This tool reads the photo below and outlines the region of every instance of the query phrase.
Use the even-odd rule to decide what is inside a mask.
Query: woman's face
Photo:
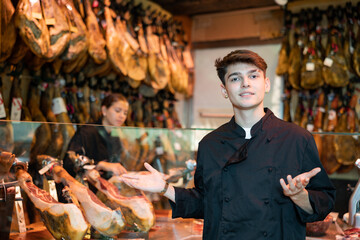
[[[102,106],[103,121],[102,119],[102,121],[103,125],[120,126],[125,122],[128,112],[129,105],[127,101],[116,101],[108,108],[105,107],[107,106]]]

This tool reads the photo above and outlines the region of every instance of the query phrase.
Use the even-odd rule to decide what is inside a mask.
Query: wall
[[[282,118],[282,103],[281,99],[283,84],[282,79],[275,74],[278,58],[278,53],[280,49],[280,44],[270,44],[268,45],[248,46],[204,49],[198,49],[194,51],[195,73],[195,81],[194,94],[192,99],[181,99],[181,96],[178,96],[181,100],[176,104],[177,110],[184,127],[199,128],[215,128],[228,121],[232,115],[232,107],[228,99],[223,98],[220,91],[220,81],[217,76],[214,64],[216,58],[223,57],[231,51],[240,48],[254,51],[264,58],[268,65],[267,75],[270,79],[271,83],[271,91],[265,96],[264,105],[272,110],[276,116]]]

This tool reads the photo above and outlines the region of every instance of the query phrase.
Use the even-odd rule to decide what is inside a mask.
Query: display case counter
[[[168,129],[125,127],[111,127],[111,136],[120,139],[123,149],[121,160],[128,171],[143,171],[143,162],[148,162],[161,172],[173,176],[175,186],[182,187],[192,187],[192,172],[188,171],[186,162],[190,159],[196,159],[198,142],[213,129]],[[33,168],[31,173],[35,184],[40,183],[39,187],[41,187],[43,177],[39,175],[38,171],[41,167],[41,163],[36,161],[36,154],[47,154],[63,160],[71,135],[66,135],[74,132],[85,125],[52,123],[3,121],[0,125],[0,150],[14,153],[20,162],[28,163]],[[336,211],[339,212],[339,206],[343,206],[343,211],[347,211],[347,207],[352,188],[359,179],[359,170],[354,165],[355,160],[360,157],[360,143],[359,139],[360,133],[313,133],[321,155],[321,160],[329,171],[329,177],[335,181],[340,180],[343,185],[337,188],[338,192],[343,191],[347,193],[337,194]],[[144,238],[155,239],[177,240],[186,239],[201,239],[202,233],[202,221],[191,219],[171,219],[168,212],[160,212],[165,206],[154,205],[157,212],[156,224]],[[28,222],[31,220],[26,218],[26,233],[11,232],[10,239],[52,239],[52,237],[42,224],[38,222]],[[326,236],[316,239],[336,239],[333,225]],[[42,137],[48,137],[46,148]],[[90,125],[95,128],[103,128],[99,125]],[[60,132],[63,137],[55,138]],[[329,166],[327,158],[333,161]],[[60,145],[57,140],[61,140]]]
[[[134,239],[141,240],[139,239],[164,240],[202,240],[202,233],[203,221],[194,219],[171,219],[171,210],[156,210],[156,224],[151,229],[148,233],[125,232],[120,234],[114,238],[107,238],[103,237],[98,239],[120,239],[118,240]],[[49,233],[45,227],[42,222],[38,222],[27,226],[27,231],[23,233],[16,233],[14,232],[10,233],[10,240],[54,240],[53,236]]]

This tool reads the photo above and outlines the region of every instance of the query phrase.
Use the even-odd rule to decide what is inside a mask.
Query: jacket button
[[[269,204],[271,202],[269,200],[265,200],[264,202],[265,204]]]
[[[223,229],[223,233],[226,234],[228,232],[227,229]]]
[[[268,168],[268,172],[271,173],[273,170],[273,168]]]
[[[225,200],[225,202],[229,202],[230,200],[230,198],[226,197]]]
[[[229,171],[228,170],[228,168],[226,167],[222,170],[225,172]]]
[[[267,237],[266,236],[268,235],[267,232],[263,232],[263,236]]]

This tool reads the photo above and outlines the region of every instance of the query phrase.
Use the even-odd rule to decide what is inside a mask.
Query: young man
[[[191,189],[175,188],[166,184],[161,175],[147,164],[144,165],[152,174],[134,178],[125,174],[126,182],[133,187],[152,192],[163,192],[171,201],[173,217],[204,218],[203,239],[267,239],[280,240],[305,239],[305,223],[324,219],[334,206],[335,190],[320,162],[315,142],[311,134],[306,130],[294,124],[278,119],[271,111],[263,106],[264,94],[270,90],[270,81],[266,76],[267,65],[263,59],[255,53],[247,50],[238,50],[230,53],[222,59],[217,59],[215,64],[221,83],[221,91],[223,96],[229,99],[233,106],[234,117],[227,123],[205,136],[199,144],[195,177],[195,188]]]

